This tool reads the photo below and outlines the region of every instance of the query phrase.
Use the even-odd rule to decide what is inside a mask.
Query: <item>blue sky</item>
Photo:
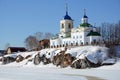
[[[24,41],[27,36],[32,35],[36,32],[50,32],[55,34],[59,32],[59,21],[64,18],[66,7],[65,8],[66,0],[0,0],[0,49],[4,49],[6,43],[10,43],[11,46],[24,46]],[[68,6],[69,14],[74,21],[74,27],[77,27],[80,23],[80,21],[83,15],[83,10],[86,9],[87,16],[89,17],[89,23],[93,24],[94,26],[95,22],[98,27],[101,24],[99,23],[105,22],[116,23],[119,19],[120,21],[120,0],[68,0]]]

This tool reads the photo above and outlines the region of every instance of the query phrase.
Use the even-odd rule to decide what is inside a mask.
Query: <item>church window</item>
[[[83,45],[83,42],[81,42],[81,45]]]
[[[63,36],[60,37],[63,38]]]
[[[55,44],[55,42],[53,42],[53,47]]]
[[[66,43],[64,40],[64,45]]]
[[[96,39],[94,39],[93,42],[96,43]]]
[[[75,36],[73,36],[73,39],[75,39]]]
[[[62,28],[64,28],[64,24],[62,24]]]
[[[73,44],[75,44],[75,41],[73,41]]]
[[[69,41],[69,45],[71,42],[72,41]]]
[[[80,39],[80,44],[82,42]]]
[[[50,55],[50,53],[47,54]]]
[[[75,37],[78,39],[78,36]]]
[[[85,18],[84,20],[84,24],[86,22]]]
[[[86,42],[86,45],[88,45],[88,42]]]
[[[82,38],[81,34],[80,37],[81,38]]]
[[[71,28],[71,24],[69,22],[68,26],[69,30]]]

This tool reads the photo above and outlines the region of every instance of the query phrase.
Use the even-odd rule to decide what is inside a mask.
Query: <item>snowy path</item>
[[[96,69],[78,69],[64,68],[60,69],[62,68],[50,67],[18,67],[0,66],[0,80],[120,80],[120,75],[119,77],[120,71],[116,70],[112,70]]]

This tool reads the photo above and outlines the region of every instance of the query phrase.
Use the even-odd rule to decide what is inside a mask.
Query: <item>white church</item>
[[[50,39],[50,45],[51,49],[53,47],[59,47],[72,46],[87,45],[89,45],[95,43],[100,43],[102,40],[102,38],[100,34],[97,30],[99,30],[95,27],[93,27],[90,23],[89,25],[88,18],[85,11],[84,10],[84,14],[81,20],[80,26],[79,24],[78,27],[74,28],[73,23],[74,23],[72,18],[68,15],[68,11],[66,7],[66,14],[62,20],[60,20],[60,33],[59,31],[58,36],[55,37]]]

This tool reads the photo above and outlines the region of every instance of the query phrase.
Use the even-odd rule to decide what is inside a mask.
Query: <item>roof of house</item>
[[[48,39],[42,39],[44,40],[40,40],[39,43],[41,44],[45,43],[44,44],[46,43],[49,44],[50,42],[50,40]]]
[[[101,36],[100,33],[99,33],[95,31],[90,31],[90,34],[89,32],[87,36]]]
[[[51,41],[48,39],[43,39],[38,42],[45,41]]]
[[[23,52],[27,50],[23,47],[8,47],[7,51],[9,48],[11,51],[12,52]]]

